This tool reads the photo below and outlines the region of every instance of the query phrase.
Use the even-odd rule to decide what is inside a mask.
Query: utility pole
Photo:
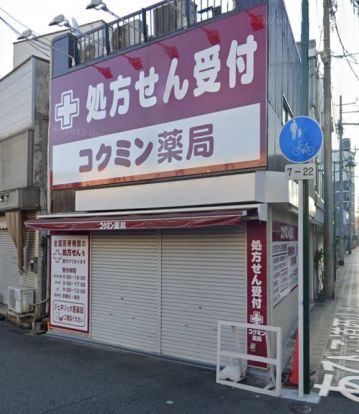
[[[349,171],[347,171],[348,191],[349,195],[348,202],[348,217],[349,215],[348,222],[348,254],[352,254],[352,219],[353,221],[352,212],[352,178],[351,169],[352,168],[348,167]]]
[[[303,328],[301,333],[303,337],[298,339],[303,342],[301,344],[303,352],[298,363],[303,364],[303,390],[301,389],[302,383],[299,384],[299,396],[304,390],[304,394],[309,394],[310,390],[310,318],[309,309],[310,305],[309,300],[310,295],[309,268],[309,205],[309,189],[308,180],[303,180],[303,269]],[[302,115],[308,115],[309,99],[309,60],[308,56],[309,46],[309,0],[302,0],[302,16],[301,39],[301,70],[302,80],[300,100]],[[298,381],[301,382],[301,377]]]
[[[339,109],[338,134],[339,136],[339,228],[340,238],[339,261],[339,265],[344,265],[345,245],[344,240],[345,242],[345,232],[343,220],[344,208],[343,170],[343,145],[342,143],[343,139],[342,110],[342,97],[340,94]]]
[[[334,262],[335,255],[334,232],[333,224],[334,220],[333,204],[333,186],[332,163],[332,140],[331,136],[332,130],[331,101],[331,59],[330,36],[330,20],[331,0],[323,0],[323,29],[324,39],[323,37],[324,48],[322,58],[324,69],[324,125],[323,129],[324,135],[324,189],[324,272],[325,277],[324,282],[324,291],[328,299],[333,299],[335,295],[335,284],[334,280],[335,260]]]
[[[337,131],[339,138],[339,215],[339,227],[340,241],[339,264],[344,266],[344,260],[346,248],[345,243],[346,227],[348,232],[348,253],[351,254],[352,242],[352,222],[353,218],[352,211],[352,206],[353,178],[352,169],[355,165],[351,159],[351,154],[349,158],[348,171],[346,171],[346,180],[348,187],[349,196],[347,209],[349,218],[348,224],[345,228],[344,224],[343,215],[345,210],[344,205],[344,181],[343,177],[344,167],[343,141],[344,125],[359,126],[359,123],[349,123],[343,122],[343,106],[346,105],[352,105],[357,102],[345,103],[343,104],[342,100],[342,96],[340,96],[339,107],[339,119],[337,125]],[[346,111],[345,113],[354,113],[359,111]]]

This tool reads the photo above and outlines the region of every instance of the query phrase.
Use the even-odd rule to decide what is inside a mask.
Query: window
[[[282,109],[282,125],[284,125],[288,120],[293,118],[293,115],[291,110],[285,98],[283,96],[282,101],[283,102]]]

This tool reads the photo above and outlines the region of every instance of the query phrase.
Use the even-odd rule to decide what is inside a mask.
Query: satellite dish
[[[82,33],[80,29],[79,25],[75,18],[72,18],[71,20],[73,29],[79,34],[83,34]]]

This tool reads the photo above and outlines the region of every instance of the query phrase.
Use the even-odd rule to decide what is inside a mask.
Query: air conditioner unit
[[[190,2],[190,17],[189,22],[187,22],[186,11],[186,0],[178,0],[170,3],[165,4],[161,5],[154,10],[154,28],[156,37],[176,30],[187,26],[196,22],[196,14],[197,6],[194,2]]]
[[[90,38],[83,37],[78,44],[78,49],[79,63],[85,63],[88,61],[96,59],[96,58],[104,56],[104,42],[101,38],[94,40]]]
[[[9,287],[8,290],[8,309],[14,311],[19,314],[26,313],[31,311],[34,304],[34,289],[21,288],[17,288]]]
[[[142,37],[142,22],[138,19],[134,19],[116,27],[113,30],[111,38],[111,43],[112,51],[115,51],[121,49],[130,47],[141,43]]]

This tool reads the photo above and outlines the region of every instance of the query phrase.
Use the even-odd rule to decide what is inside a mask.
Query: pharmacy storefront
[[[162,214],[132,217],[64,218],[38,219],[35,226],[43,228],[51,227],[50,314],[50,331],[70,335],[79,335],[92,341],[194,361],[213,364],[216,358],[217,320],[224,320],[257,323],[266,323],[266,224],[255,219],[253,210],[212,211],[204,213],[183,213],[168,217]],[[248,333],[248,348],[258,354],[264,344],[260,333]],[[57,231],[66,228],[71,231]]]
[[[80,336],[96,342],[208,364],[215,364],[218,320],[263,324],[270,323],[268,299],[272,286],[268,278],[268,243],[272,243],[267,213],[269,197],[283,196],[282,186],[272,182],[279,176],[265,171],[267,163],[267,19],[267,6],[259,6],[248,12],[230,14],[118,55],[52,79],[50,132],[51,190],[53,194],[70,189],[75,192],[74,211],[45,216],[26,224],[30,228],[48,230],[51,240],[49,275],[50,297],[50,329],[52,333]],[[248,332],[244,340],[250,353],[264,354],[266,349],[262,332]]]

